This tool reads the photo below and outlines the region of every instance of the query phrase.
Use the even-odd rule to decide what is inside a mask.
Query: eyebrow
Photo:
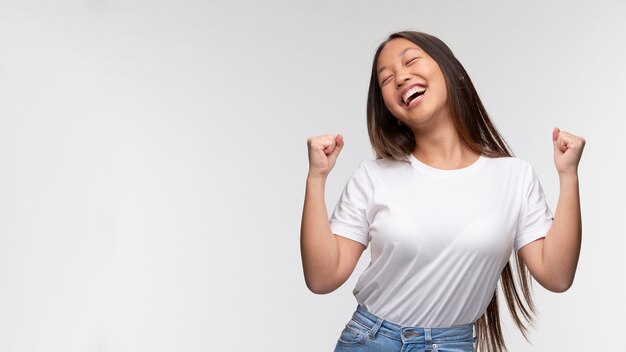
[[[407,51],[412,49],[417,50],[419,50],[419,48],[415,47],[409,47],[404,49],[399,53],[398,57],[400,57],[404,55]],[[383,66],[377,70],[377,75],[381,73],[380,72],[386,68],[386,66]]]

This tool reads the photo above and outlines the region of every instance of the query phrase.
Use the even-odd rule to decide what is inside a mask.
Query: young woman
[[[542,188],[530,162],[514,157],[489,118],[467,73],[448,47],[440,39],[424,33],[404,31],[392,34],[379,47],[374,56],[367,105],[368,133],[377,159],[363,162],[348,181],[329,220],[324,197],[325,181],[344,145],[341,134],[312,137],[307,140],[310,167],[307,179],[301,231],[301,253],[306,284],[311,291],[320,294],[332,292],[348,279],[366,246],[371,247],[371,262],[361,275],[353,291],[358,303],[356,310],[338,339],[335,351],[469,351],[476,349],[500,352],[505,349],[497,302],[497,284],[499,279],[514,321],[525,336],[527,322],[531,322],[534,309],[530,295],[528,271],[545,289],[562,293],[572,285],[578,260],[582,235],[577,168],[585,143],[585,139],[555,128],[552,133],[554,159],[560,182],[560,193],[554,217],[546,202]],[[509,260],[512,251],[516,254],[517,284]]]

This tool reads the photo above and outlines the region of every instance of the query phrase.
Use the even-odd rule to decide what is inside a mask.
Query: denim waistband
[[[475,341],[474,334],[474,323],[470,324],[439,328],[414,327],[402,326],[382,319],[373,314],[360,305],[358,305],[356,310],[353,314],[352,319],[367,328],[372,339],[378,333],[403,342],[420,343],[429,343],[433,342],[438,343],[442,342],[463,341]]]

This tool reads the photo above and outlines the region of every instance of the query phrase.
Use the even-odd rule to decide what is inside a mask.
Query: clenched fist
[[[565,131],[562,131],[558,128],[553,128],[552,137],[554,148],[554,157],[555,165],[559,174],[577,174],[577,169],[586,141],[584,138],[572,134]]]
[[[327,177],[327,176],[334,166],[338,155],[343,147],[344,143],[342,134],[333,135],[328,134],[325,135],[308,138],[307,142],[309,162],[309,177]]]

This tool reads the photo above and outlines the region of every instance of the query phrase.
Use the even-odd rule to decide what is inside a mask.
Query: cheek
[[[440,90],[439,88],[441,100],[445,103],[447,103],[448,99],[447,88],[444,81],[443,80],[441,85],[440,86]]]
[[[447,86],[445,80],[445,79],[442,74],[439,73],[439,75],[436,75],[434,80],[431,83],[432,92],[437,96],[437,100],[441,100],[443,102],[447,102],[448,98]]]
[[[395,117],[395,110],[398,109],[397,105],[395,102],[395,98],[392,96],[390,96],[383,94],[383,101],[385,106],[389,112],[391,112]]]
[[[384,101],[385,105],[389,111],[393,111],[394,104],[395,102],[395,98],[393,94],[394,93],[384,92],[383,90],[382,94],[383,98],[383,103]]]
[[[441,71],[437,71],[436,73],[439,91],[441,92],[441,95],[444,100],[447,100],[447,87],[445,79],[442,72]]]

